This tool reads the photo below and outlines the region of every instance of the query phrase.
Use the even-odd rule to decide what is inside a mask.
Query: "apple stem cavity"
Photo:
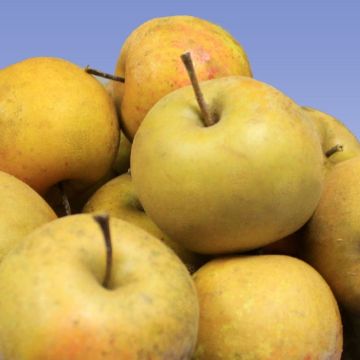
[[[332,156],[334,154],[338,152],[342,152],[343,150],[343,145],[339,144],[336,144],[336,145],[332,147],[328,150],[325,152],[325,156],[328,158]]]
[[[194,67],[190,52],[188,52],[181,55],[181,59],[186,69],[192,85],[196,98],[202,114],[202,121],[206,127],[214,125],[216,122],[215,117],[211,113],[208,105],[205,100],[204,96],[201,90],[197,76]]]
[[[111,275],[113,252],[112,244],[110,232],[109,220],[109,216],[106,214],[100,214],[98,215],[94,215],[94,219],[99,225],[103,234],[104,240],[105,240],[106,252],[106,267],[105,274],[102,285],[106,288],[108,289],[109,287],[110,279]]]
[[[91,68],[90,68],[88,64],[85,69],[85,73],[86,72],[89,74],[97,76],[111,80],[120,82],[124,83],[125,81],[125,79],[123,77],[117,76],[107,73]]]
[[[58,186],[61,196],[62,203],[65,211],[66,216],[71,215],[72,213],[70,203],[64,187],[64,183],[59,181]]]

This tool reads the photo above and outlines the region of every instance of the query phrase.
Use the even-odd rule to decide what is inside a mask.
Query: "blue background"
[[[237,1],[233,0],[203,1],[184,0],[180,1],[138,0],[119,1],[111,0],[0,0],[0,68],[29,57],[38,56],[53,56],[65,58],[82,66],[90,65],[112,73],[122,44],[131,31],[145,21],[154,17],[182,14],[198,16],[217,23],[229,31],[244,47],[249,57],[255,78],[267,82],[283,91],[300,104],[314,107],[331,114],[343,121],[356,135],[360,138],[360,0],[295,0],[259,0]]]

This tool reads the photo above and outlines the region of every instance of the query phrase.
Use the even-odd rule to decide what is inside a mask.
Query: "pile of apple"
[[[240,44],[224,29],[205,20],[188,16],[172,16],[148,21],[135,30],[123,45],[114,74],[105,86],[93,75],[102,73],[90,68],[81,68],[63,59],[41,57],[28,59],[0,70],[0,360],[46,360],[149,359],[336,360],[346,356],[360,358],[356,344],[360,336],[360,142],[339,120],[318,110],[301,106],[272,86],[253,78],[248,58]]]

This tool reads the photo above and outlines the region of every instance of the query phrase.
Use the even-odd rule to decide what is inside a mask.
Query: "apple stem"
[[[200,87],[199,84],[198,78],[197,78],[190,52],[188,52],[181,55],[182,62],[183,62],[186,69],[192,85],[196,98],[202,114],[202,119],[205,126],[209,126],[214,125],[216,121],[212,115],[206,102]]]
[[[61,195],[62,203],[65,210],[65,214],[67,215],[71,215],[72,213],[70,203],[64,187],[64,183],[63,182],[59,182],[58,185],[59,190]]]
[[[111,80],[120,82],[124,83],[125,81],[125,79],[123,77],[117,76],[107,73],[91,68],[90,68],[88,64],[85,69],[85,73],[86,72],[89,74],[105,78]]]
[[[325,156],[328,158],[332,156],[334,154],[338,152],[342,152],[343,150],[343,145],[339,144],[336,144],[336,145],[332,147],[328,150],[325,152]]]
[[[94,219],[99,225],[103,234],[104,240],[105,240],[106,250],[106,266],[105,275],[103,281],[103,285],[105,288],[109,288],[110,276],[111,278],[112,261],[113,253],[111,237],[110,232],[109,220],[109,216],[106,214],[100,214],[98,215],[94,215]]]

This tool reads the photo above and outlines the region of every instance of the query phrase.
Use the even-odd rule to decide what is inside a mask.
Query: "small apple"
[[[148,232],[162,241],[174,251],[186,265],[191,272],[195,271],[205,260],[203,256],[193,253],[171,239],[159,229],[157,225],[146,214],[137,196],[131,179],[131,175],[128,173],[119,176],[106,183],[94,193],[84,206],[83,213],[106,213],[113,217],[119,218],[129,222],[139,227]]]

